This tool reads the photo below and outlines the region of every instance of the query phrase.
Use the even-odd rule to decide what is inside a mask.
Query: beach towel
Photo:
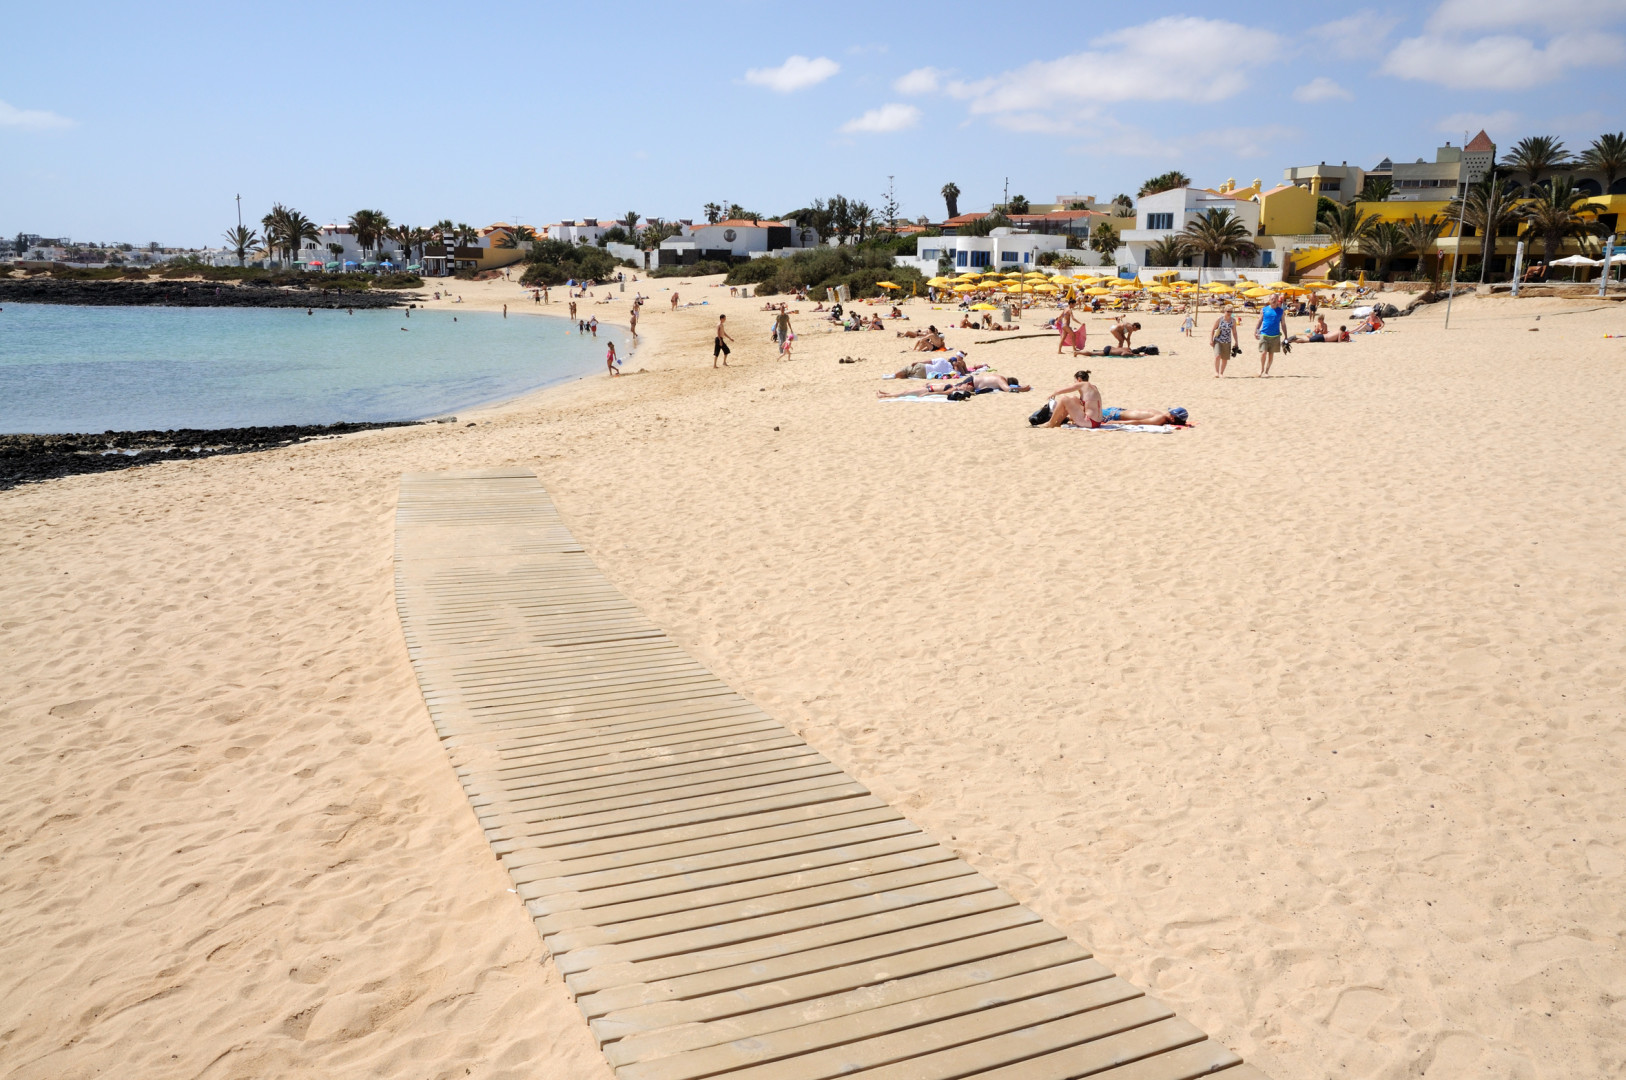
[[[893,402],[947,403],[948,398],[944,395],[933,395],[914,397],[879,398],[875,399],[881,403]]]
[[[1120,424],[1104,424],[1095,428],[1080,428],[1070,425],[1063,425],[1064,430],[1101,432],[1118,431],[1125,431],[1155,433],[1173,433],[1181,430],[1181,426],[1171,425]]]

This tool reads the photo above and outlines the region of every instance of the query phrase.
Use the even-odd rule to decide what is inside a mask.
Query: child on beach
[[[616,353],[616,349],[613,341],[608,343],[606,356],[607,368],[611,376],[618,376],[622,373],[619,371],[620,361]]]
[[[1184,336],[1189,338],[1193,336],[1195,321],[1194,315],[1189,309],[1182,324],[1182,332]]]

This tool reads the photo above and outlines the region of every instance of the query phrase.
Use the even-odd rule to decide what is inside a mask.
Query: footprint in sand
[[[1626,868],[1626,858],[1613,848],[1599,843],[1591,843],[1586,850],[1586,857],[1589,870],[1600,877],[1618,877]]]
[[[1329,1025],[1353,1035],[1364,1036],[1382,1015],[1393,1006],[1393,997],[1380,989],[1368,987],[1355,987],[1344,990],[1340,995],[1329,1017]]]

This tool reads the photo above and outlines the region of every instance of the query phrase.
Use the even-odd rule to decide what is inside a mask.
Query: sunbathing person
[[[914,362],[894,374],[894,379],[927,379],[969,374],[969,370],[965,362],[963,351],[949,356]]]
[[[940,351],[946,349],[946,345],[940,333],[933,326],[915,344],[914,351]]]
[[[923,330],[918,330],[900,331],[896,332],[896,336],[902,338],[919,338],[939,333],[935,325],[929,325],[927,329]]]
[[[944,394],[959,394],[970,395],[995,391],[1017,393],[1030,391],[1032,387],[1021,385],[1015,377],[1003,377],[984,370],[978,370],[963,377],[935,385],[928,382],[924,387],[906,389],[894,392],[877,391],[877,397],[883,399]]]
[[[907,316],[903,315],[899,307],[894,305],[888,317],[894,319],[907,319]]]
[[[875,313],[867,325],[867,329],[872,330],[883,330],[884,327],[880,313]]]
[[[1310,333],[1292,335],[1286,340],[1292,343],[1339,343],[1351,341],[1351,337],[1346,326],[1341,325],[1337,333],[1327,333],[1325,322],[1319,322],[1317,330]]]
[[[1101,417],[1104,423],[1116,423],[1161,426],[1171,425],[1182,426],[1189,423],[1187,410],[1177,406],[1166,410],[1134,410],[1115,407],[1102,408]]]
[[[1051,416],[1044,426],[1049,427],[1058,427],[1068,423],[1084,428],[1092,428],[1101,426],[1102,409],[1099,388],[1089,382],[1090,371],[1082,370],[1075,373],[1075,382],[1052,395],[1050,402],[1052,410]]]

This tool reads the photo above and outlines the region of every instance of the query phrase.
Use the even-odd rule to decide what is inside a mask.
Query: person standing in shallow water
[[[720,315],[715,334],[714,343],[714,368],[718,367],[718,356],[722,357],[722,366],[729,366],[727,359],[731,352],[727,342],[733,340],[726,330],[725,326],[726,320],[726,315]]]

